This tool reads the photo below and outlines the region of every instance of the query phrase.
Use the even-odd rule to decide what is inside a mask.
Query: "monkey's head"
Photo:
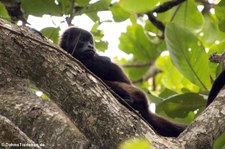
[[[93,41],[93,37],[91,33],[85,30],[79,28],[73,27],[71,27],[64,32],[61,38],[60,44],[59,44],[61,48],[62,48],[69,53],[74,57],[80,60],[85,59],[87,59],[93,57],[95,53],[94,43]]]

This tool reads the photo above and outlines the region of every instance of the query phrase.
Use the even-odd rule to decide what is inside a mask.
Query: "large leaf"
[[[41,32],[44,36],[50,39],[56,44],[58,43],[59,36],[59,32],[60,28],[59,27],[57,28],[52,27],[48,27],[43,29],[42,28]]]
[[[110,7],[111,13],[112,11],[113,18],[115,22],[119,22],[124,21],[130,17],[130,13],[129,13],[122,8],[120,7],[118,3],[114,3],[112,7]]]
[[[189,0],[184,3],[183,3],[176,13],[174,18],[173,21],[174,22],[176,23],[184,26],[190,30],[197,32],[199,32],[202,27],[204,23],[204,19],[202,13],[198,11],[196,2],[193,0]]]
[[[199,40],[188,30],[174,23],[171,23],[167,25],[165,33],[165,38],[167,46],[167,50],[168,49],[173,63],[180,72],[193,83],[197,85],[203,90],[205,90],[211,86],[210,83],[209,74],[208,57],[206,53],[204,48]]]
[[[62,12],[60,6],[55,3],[55,0],[22,0],[22,5],[23,11],[24,9],[26,13],[32,15],[37,16],[41,16],[45,14],[47,14],[55,16],[61,16],[62,14]]]
[[[225,10],[225,1],[223,0],[221,0],[219,4],[215,6],[216,17],[217,16],[219,20],[219,29],[224,32],[225,32],[225,26],[224,28],[225,24],[225,18],[224,14]]]
[[[139,138],[130,138],[130,139],[123,141],[118,147],[118,149],[152,149],[152,145],[150,143],[147,139]]]
[[[224,143],[225,137],[225,132],[223,132],[217,139],[214,144],[213,149],[225,149],[225,141]]]
[[[148,37],[144,31],[142,26],[137,24],[133,24],[133,25],[127,27],[127,31],[126,33],[122,33],[120,37],[120,41],[119,48],[128,54],[133,54],[136,59],[140,61],[148,62],[154,59],[159,55],[161,51],[156,49],[156,45],[151,42]]]
[[[204,15],[205,22],[199,38],[206,44],[203,45],[209,44],[210,47],[213,43],[214,45],[215,40],[218,40],[218,27],[217,27],[218,25],[213,18],[212,15],[208,14]]]
[[[89,17],[95,22],[100,20],[97,14],[100,10],[101,11],[109,9],[109,8],[111,1],[112,0],[101,0],[96,2],[92,4],[90,4],[85,10],[84,8],[81,12],[81,14],[84,13]]]
[[[57,0],[59,4],[59,7],[61,7],[62,13],[67,15],[68,14],[72,13],[71,12],[71,4],[72,6],[71,0]]]
[[[6,10],[4,5],[0,2],[0,18],[1,18],[5,19],[10,20],[10,16],[8,14],[7,10]]]
[[[201,96],[199,94],[193,93],[184,93],[186,94],[175,95],[168,98],[164,101],[157,105],[157,113],[162,113],[163,111],[169,116],[173,118],[175,117],[179,117],[182,118],[187,116],[189,112],[193,112],[197,110],[200,112],[204,109],[206,104],[206,100]]]
[[[161,71],[162,69],[162,73],[158,74],[157,77],[157,84],[158,84],[162,83],[164,87],[165,87],[171,90],[179,93],[183,93],[188,91],[195,92],[199,92],[199,90],[200,88],[192,83],[179,72],[174,66],[171,61],[170,57],[168,56],[161,56],[157,59],[156,64],[156,65]]]
[[[159,1],[157,0],[120,0],[119,3],[120,6],[124,9],[132,13],[137,13],[146,12],[154,8],[155,8],[156,4],[157,5]]]
[[[76,3],[80,6],[86,7],[89,3],[91,0],[75,0]]]

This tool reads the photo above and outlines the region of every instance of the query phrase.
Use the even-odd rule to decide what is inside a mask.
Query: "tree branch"
[[[155,27],[156,27],[163,33],[164,33],[165,27],[165,25],[152,14],[157,13],[161,13],[167,11],[172,8],[184,2],[185,1],[187,0],[171,0],[173,1],[169,1],[164,3],[160,5],[156,8],[153,10],[146,13],[149,19]]]
[[[187,0],[172,0],[167,2],[166,2],[160,5],[156,8],[153,10],[152,11],[152,12],[161,13],[162,13],[169,10],[174,7],[184,2],[185,1]]]

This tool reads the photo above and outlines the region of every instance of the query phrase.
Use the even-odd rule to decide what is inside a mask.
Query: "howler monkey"
[[[188,126],[183,124],[177,124],[170,121],[155,114],[150,111],[147,98],[143,92],[134,86],[132,84],[120,67],[116,64],[111,62],[111,60],[107,57],[98,55],[95,50],[94,44],[93,37],[91,33],[85,30],[79,28],[71,27],[64,32],[61,38],[60,47],[62,48],[84,64],[88,69],[100,78],[117,94],[124,100],[133,108],[138,111],[141,115],[154,129],[157,133],[163,136],[172,137],[176,137]],[[213,88],[210,93],[211,97],[207,104],[210,104],[217,94],[222,87],[218,87],[214,93]],[[216,80],[214,85],[217,84],[221,84]],[[224,84],[222,82],[221,86]],[[223,72],[223,76],[225,75]]]

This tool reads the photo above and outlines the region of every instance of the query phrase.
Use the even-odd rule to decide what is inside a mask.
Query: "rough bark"
[[[116,148],[121,141],[131,137],[136,137],[138,136],[147,138],[155,148],[168,148],[179,149],[191,146],[198,149],[199,145],[195,140],[199,141],[201,145],[209,140],[204,136],[209,136],[217,137],[224,128],[222,124],[224,122],[221,117],[221,121],[211,121],[212,116],[203,114],[178,138],[180,139],[159,137],[139,116],[122,105],[118,101],[113,95],[111,91],[98,78],[94,76],[81,64],[56,46],[53,45],[35,32],[28,28],[15,26],[0,19],[0,70],[6,69],[13,75],[25,80],[29,79],[38,86],[37,87],[43,91],[65,112],[69,119],[65,118],[65,122],[72,125],[72,128],[68,128],[69,131],[76,126],[84,136],[80,135],[80,138],[84,138],[83,142],[88,144],[88,140],[95,148]],[[26,106],[31,104],[28,102],[35,102],[31,107],[39,107],[33,111],[43,111],[45,114],[34,113],[34,118],[43,116],[42,120],[37,122],[33,127],[30,123],[26,128],[22,125],[26,124],[27,120],[22,121],[23,117],[15,118],[12,116],[12,122],[20,126],[27,135],[36,141],[41,138],[39,136],[32,138],[32,132],[31,127],[45,133],[45,128],[37,126],[38,123],[42,126],[52,125],[53,127],[61,128],[61,123],[55,127],[52,123],[55,121],[44,121],[52,112],[46,110],[52,106],[59,108],[55,105],[50,103],[37,101],[27,101],[26,100],[26,95],[20,95],[20,99],[24,100]],[[15,104],[19,98],[14,99],[9,97],[10,102],[5,102],[1,100],[5,106]],[[198,126],[203,124],[202,120],[206,126],[207,130],[198,131]],[[28,108],[22,115],[28,116],[32,110]],[[220,124],[222,128],[211,128],[212,124],[216,125]],[[5,91],[4,86],[0,91],[0,97]],[[5,115],[10,116],[10,106]],[[196,136],[188,135],[189,132],[195,132]],[[43,143],[50,140],[47,135]],[[198,138],[199,134],[204,134],[203,138]],[[219,118],[223,114],[218,114],[215,118]],[[221,105],[219,99],[216,104]],[[61,116],[64,116],[63,112],[60,110]],[[211,108],[208,108],[209,113],[211,114]],[[61,137],[67,139],[68,136]],[[48,108],[42,108],[46,106],[46,103]],[[4,114],[1,110],[0,114]],[[25,88],[20,86],[20,89]],[[32,99],[29,94],[29,99]],[[210,134],[207,134],[209,129]],[[210,145],[205,148],[210,148]],[[21,109],[17,110],[18,113]],[[53,132],[58,134],[57,131]],[[196,144],[192,144],[194,141]],[[199,120],[201,124],[197,121]]]
[[[40,147],[31,140],[30,139],[27,135],[22,132],[18,127],[13,124],[10,120],[3,116],[0,116],[0,127],[1,133],[0,138],[1,146],[0,146],[1,148],[18,147],[30,147],[27,145],[33,145],[32,148],[35,148],[40,149]]]
[[[67,117],[59,107],[51,101],[46,99],[43,99],[35,95],[35,92],[31,90],[31,86],[29,80],[19,78],[8,73],[6,69],[5,71],[1,71],[0,80],[0,114],[3,115],[9,119],[27,135],[31,139],[37,144],[43,147],[48,148],[70,148],[71,145],[76,148],[91,148],[91,143],[85,137]],[[8,143],[18,143],[13,140],[10,142],[8,139]]]

